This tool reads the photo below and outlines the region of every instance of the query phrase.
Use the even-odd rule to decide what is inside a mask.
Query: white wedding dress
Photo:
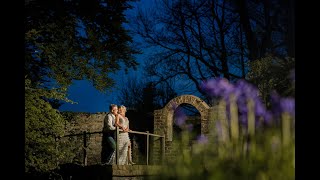
[[[119,144],[118,148],[119,152],[119,165],[127,165],[129,164],[128,159],[128,147],[130,143],[129,134],[128,132],[119,131]],[[124,129],[128,127],[129,127],[129,121],[127,118],[120,115],[119,116],[119,123]],[[111,156],[107,164],[111,165],[116,163],[115,151],[114,151]]]

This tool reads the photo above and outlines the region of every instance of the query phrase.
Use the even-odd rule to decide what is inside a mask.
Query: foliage
[[[187,145],[182,145],[183,143],[180,138],[180,143],[177,143],[174,150],[178,152],[174,161],[168,161],[166,165],[168,168],[163,168],[160,177],[150,178],[151,179],[203,179],[222,180],[237,179],[242,180],[255,179],[260,180],[275,179],[279,180],[286,179],[294,179],[295,168],[294,167],[294,143],[289,145],[288,147],[281,147],[280,139],[281,135],[280,132],[274,133],[274,130],[271,129],[260,134],[256,139],[257,145],[255,151],[247,154],[243,151],[240,152],[242,156],[236,157],[234,149],[244,149],[245,145],[246,144],[238,143],[237,146],[225,145],[215,143],[215,139],[209,138],[208,143],[197,143],[192,145],[192,151],[188,150]],[[184,138],[188,140],[188,132],[185,131]],[[178,141],[178,139],[174,139],[174,141]],[[221,154],[224,154],[223,158]]]
[[[270,56],[266,57],[250,63],[250,70],[247,76],[248,81],[256,85],[264,102],[270,106],[270,100],[269,96],[274,90],[282,96],[288,96],[295,97],[295,86],[294,81],[295,81],[294,77],[295,59],[293,58],[282,59]]]
[[[57,140],[64,135],[64,128],[68,122],[64,118],[55,108],[59,106],[61,102],[71,102],[66,97],[66,90],[73,80],[79,80],[86,79],[90,80],[97,89],[102,91],[111,87],[115,83],[109,76],[109,74],[115,72],[124,66],[125,70],[132,67],[135,68],[138,64],[135,60],[133,55],[139,51],[132,47],[132,39],[127,30],[125,30],[123,25],[127,22],[124,11],[131,8],[130,2],[135,0],[121,0],[117,1],[111,0],[104,1],[100,0],[88,1],[79,0],[65,1],[47,0],[49,1],[34,0],[25,2],[26,15],[25,18],[25,75],[26,79],[25,84],[25,132],[26,136],[25,147],[26,172],[32,172],[36,171],[43,172],[56,168],[61,163],[70,161],[76,156],[72,152],[77,146],[71,143],[66,143],[66,139]]]
[[[64,112],[61,112],[61,114],[64,118],[65,120],[69,122],[73,120],[74,120],[75,116],[80,113],[78,112],[66,111],[62,111]]]
[[[57,142],[58,138],[64,135],[65,125],[66,122],[60,113],[49,104],[44,98],[52,98],[56,99],[69,101],[64,97],[65,93],[60,89],[53,89],[49,90],[32,88],[30,80],[26,79],[25,84],[25,153],[25,167],[27,172],[38,171],[43,172],[51,170],[57,167],[60,160],[64,159],[69,156],[67,147],[65,151],[59,151]]]
[[[115,1],[111,0],[103,1],[102,0],[86,1],[79,0],[65,1],[47,0],[49,1],[34,0],[25,2],[26,11],[25,48],[26,55],[25,62],[25,74],[33,83],[42,82],[53,81],[57,83],[61,86],[67,86],[71,84],[73,79],[78,80],[87,79],[92,81],[93,85],[99,90],[105,90],[112,86],[115,82],[109,77],[109,73],[119,70],[123,63],[126,69],[131,67],[135,68],[138,64],[132,55],[139,53],[131,46],[132,40],[128,31],[124,29],[123,24],[127,22],[123,11],[131,8],[129,2],[135,0],[127,0]]]
[[[251,97],[257,96],[256,89],[244,82],[234,85],[225,80],[218,79],[205,82],[203,86],[208,94],[223,97],[219,105],[220,110],[224,109],[230,113],[230,115],[212,114],[209,120],[213,122],[209,128],[210,132],[199,136],[196,143],[189,145],[189,140],[192,135],[186,123],[186,116],[178,112],[175,122],[182,130],[180,138],[175,137],[173,151],[177,153],[172,157],[168,157],[166,166],[162,169],[162,173],[157,177],[152,177],[151,179],[238,179],[242,180],[253,179],[263,180],[274,179],[295,179],[295,151],[294,124],[294,113],[291,112],[294,110],[294,101],[289,101],[285,98],[279,98],[279,108],[282,125],[272,124],[254,125],[250,126],[251,123],[258,119],[255,115],[259,111],[253,106],[249,106]],[[232,97],[237,92],[240,99],[246,96],[248,106],[246,119],[246,123],[237,123],[239,113],[232,110]],[[235,103],[235,109],[240,108],[241,104]],[[227,107],[227,101],[230,101],[230,107]],[[242,83],[244,86],[237,86]],[[276,115],[271,118],[278,118]],[[256,98],[255,102],[260,101]]]
[[[83,163],[83,136],[79,135],[77,136],[63,137],[59,139],[57,149],[65,154],[64,158],[59,161],[59,167],[60,169],[61,165],[68,164],[68,163],[82,165]]]

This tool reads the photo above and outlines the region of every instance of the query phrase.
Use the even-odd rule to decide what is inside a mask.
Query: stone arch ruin
[[[182,95],[172,99],[164,108],[154,111],[154,134],[165,135],[165,156],[169,157],[174,156],[174,152],[172,152],[173,129],[173,117],[175,108],[184,103],[189,104],[193,106],[200,112],[201,116],[201,134],[209,135],[209,128],[215,118],[209,119],[210,114],[217,111],[213,110],[218,107],[213,108],[213,107],[208,106],[208,104],[198,97],[193,95]],[[157,162],[160,151],[160,146],[158,142],[154,142],[153,147],[154,161]]]
[[[199,98],[193,95],[183,95],[176,97],[169,102],[165,107],[159,110],[155,110],[154,113],[154,133],[157,134],[165,134],[166,138],[166,141],[172,141],[172,137],[173,117],[175,108],[184,103],[189,104],[193,106],[200,112],[201,116],[201,134],[206,134],[208,130],[208,121],[209,111],[210,107],[208,106],[206,102],[205,102]]]

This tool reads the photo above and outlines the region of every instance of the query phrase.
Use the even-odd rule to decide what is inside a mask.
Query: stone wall
[[[85,131],[88,133],[97,132],[101,132],[103,127],[103,122],[106,115],[107,114],[105,112],[101,113],[92,114],[84,113],[79,113],[75,114],[75,115],[66,126],[66,129],[67,133],[65,134],[71,134],[76,135],[69,138],[69,139],[77,142],[71,143],[71,144],[80,148],[75,149],[77,156],[74,160],[82,163],[83,161],[83,132]],[[101,161],[101,150],[102,134],[98,133],[96,134],[87,134],[87,164],[90,165],[95,164],[99,164]]]
[[[74,153],[76,154],[76,158],[73,160],[79,163],[83,164],[83,132],[85,131],[87,132],[87,165],[101,164],[102,137],[101,133],[92,134],[88,134],[94,132],[101,132],[103,128],[104,123],[104,119],[107,113],[103,112],[101,113],[90,114],[88,113],[74,113],[75,115],[69,122],[66,127],[67,134],[72,134],[77,136],[68,137],[64,137],[65,141],[67,139],[66,143],[68,143],[75,147]],[[132,146],[132,157],[134,162],[140,162],[142,161],[140,156],[138,143],[131,138]]]

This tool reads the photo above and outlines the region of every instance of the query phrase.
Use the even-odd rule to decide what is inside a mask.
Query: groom
[[[116,127],[115,126],[115,122],[116,116],[118,113],[118,109],[117,105],[113,104],[112,103],[109,107],[109,112],[106,116],[104,120],[103,134],[102,141],[102,142],[101,163],[103,164],[107,163],[109,159],[110,159],[112,154],[115,150],[116,149],[115,134]]]

